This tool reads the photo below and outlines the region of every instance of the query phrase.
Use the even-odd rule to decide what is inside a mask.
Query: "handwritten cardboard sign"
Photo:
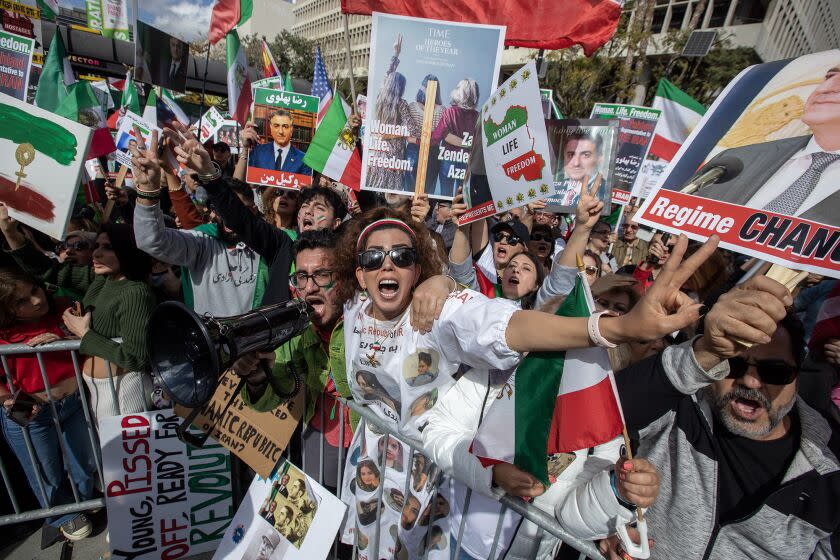
[[[238,394],[226,413],[222,414],[226,404],[238,385],[238,377],[228,370],[220,379],[219,385],[212,399],[204,408],[192,425],[204,431],[247,464],[263,478],[269,477],[275,466],[281,458],[303,413],[304,407],[303,390],[291,401],[269,412],[258,412],[246,405]],[[182,416],[189,414],[189,409],[176,406],[176,412]]]

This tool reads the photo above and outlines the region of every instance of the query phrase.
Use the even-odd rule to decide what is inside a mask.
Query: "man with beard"
[[[266,290],[268,269],[261,256],[241,242],[237,235],[227,227],[221,217],[215,210],[211,212],[211,222],[188,231],[165,228],[163,214],[156,198],[138,195],[134,216],[135,235],[138,248],[162,262],[183,266],[186,277],[184,295],[185,303],[201,316],[208,313],[217,318],[241,314],[260,305]],[[155,150],[144,150],[145,170],[135,171],[136,181],[149,174],[149,185],[160,185],[160,167]],[[244,183],[231,183],[229,188],[231,195],[256,212],[250,190]],[[216,183],[225,183],[224,179],[216,179]],[[209,154],[201,148],[209,162]]]
[[[344,338],[342,317],[343,307],[336,295],[334,272],[337,239],[331,230],[312,230],[301,233],[294,245],[295,271],[290,278],[300,295],[313,309],[310,328],[272,353],[253,353],[242,357],[233,365],[233,371],[246,380],[242,395],[243,401],[257,411],[271,411],[282,403],[274,391],[260,365],[260,360],[266,360],[283,390],[292,388],[287,366],[291,363],[299,374],[307,392],[304,420],[312,428],[304,432],[305,473],[318,479],[318,472],[321,432],[325,437],[323,465],[335,465],[338,459],[340,422],[344,422],[344,444],[346,448],[352,439],[352,431],[349,420],[349,409],[345,408],[343,418],[338,413],[339,406],[336,396],[351,397],[345,374]],[[337,485],[337,472],[333,469],[324,469],[324,479],[321,483],[334,492]]]
[[[798,375],[804,355],[802,324],[785,309],[792,304],[791,294],[782,285],[761,275],[723,295],[705,318],[704,334],[693,340],[670,348],[619,373],[616,379],[630,437],[638,442],[637,455],[646,457],[663,473],[659,496],[646,515],[651,536],[656,539],[651,558],[705,558],[714,559],[769,558],[837,558],[840,547],[840,440],[829,422],[797,395]],[[614,542],[602,545],[602,551],[610,547],[610,558],[617,558]]]

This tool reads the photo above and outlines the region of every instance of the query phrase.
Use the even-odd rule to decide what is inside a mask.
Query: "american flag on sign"
[[[314,73],[313,77],[311,94],[320,98],[316,126],[320,123],[329,107],[333,97],[333,93],[329,83],[329,81],[321,54],[320,46],[316,47]]]

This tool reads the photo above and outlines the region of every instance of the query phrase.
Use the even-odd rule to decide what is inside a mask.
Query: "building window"
[[[655,8],[653,17],[651,30],[653,34],[662,33],[665,20],[667,13],[669,7],[666,6]]]
[[[761,23],[766,16],[769,0],[739,0],[735,10],[734,16],[732,21],[732,25],[740,25],[756,23]]]
[[[680,4],[678,5],[671,5],[671,16],[668,28],[671,30],[681,30],[683,22],[688,6],[687,4]]]
[[[708,26],[710,28],[714,28],[723,27],[724,25],[729,7],[729,2],[726,0],[710,0],[711,7],[710,8],[712,11]]]

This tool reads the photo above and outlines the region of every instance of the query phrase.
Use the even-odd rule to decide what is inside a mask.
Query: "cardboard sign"
[[[236,154],[239,152],[239,139],[238,132],[240,128],[236,120],[229,119],[225,119],[214,134],[213,138],[214,142],[223,142],[229,145],[231,149],[231,153]]]
[[[157,85],[170,90],[185,93],[189,56],[189,44],[137,19],[135,33],[135,58],[134,79],[139,82]]]
[[[23,101],[26,101],[31,63],[34,50],[34,39],[28,38],[3,31],[0,31],[0,92],[11,96]]]
[[[615,163],[612,202],[625,205],[629,202],[630,198],[639,196],[636,186],[638,176],[647,155],[657,122],[662,111],[640,106],[598,103],[593,106],[591,118],[619,119],[618,143]]]
[[[469,209],[461,218],[460,223],[468,223],[542,199],[553,191],[553,174],[550,164],[550,151],[537,80],[536,64],[532,60],[508,79],[483,106],[480,123],[476,130],[475,140],[470,158],[470,171],[464,191],[465,201]]]
[[[598,198],[604,202],[604,214],[610,214],[610,195],[612,188],[619,123],[618,119],[569,119],[545,121],[556,162],[552,167],[555,171],[554,182],[555,194],[548,197],[546,210],[550,212],[570,213],[575,212],[584,178],[588,177],[590,186],[600,179]]]
[[[311,170],[303,164],[303,157],[315,133],[319,98],[314,96],[272,89],[258,88],[254,90],[254,120],[262,142],[250,151],[245,181],[252,184],[298,190],[302,187],[310,185],[312,181]],[[275,150],[275,146],[289,149],[278,170]]]
[[[199,131],[199,142],[204,143],[213,138],[216,132],[222,125],[224,119],[221,113],[215,107],[211,107],[200,119],[201,124],[201,128]]]
[[[713,234],[720,235],[722,247],[794,269],[840,278],[840,141],[840,112],[835,97],[840,85],[840,49],[753,66],[742,71],[719,96],[668,166],[662,186],[648,197],[635,219],[651,227],[672,232],[684,232],[694,239],[704,239]]]
[[[62,239],[74,205],[92,132],[90,128],[4,94],[0,93],[0,173],[0,200],[8,206],[10,216],[56,239]]]
[[[368,102],[361,181],[362,189],[384,192],[415,193],[420,178],[420,190],[432,198],[451,199],[464,183],[475,126],[480,117],[479,111],[497,85],[505,32],[505,27],[433,20],[373,13],[367,98]],[[425,109],[428,75],[438,83],[427,115]],[[421,157],[424,137],[430,144],[426,157]]]
[[[99,427],[108,518],[111,559],[156,560],[167,558],[183,558],[214,550],[218,547],[235,511],[232,498],[230,454],[210,439],[201,450],[188,446],[177,438],[176,430],[181,420],[171,409],[100,418]]]
[[[304,397],[302,391],[290,402],[281,406],[270,412],[258,412],[244,404],[238,394],[226,413],[222,416],[225,406],[238,384],[238,377],[228,370],[220,379],[219,385],[212,399],[197,418],[193,425],[203,431],[207,432],[222,445],[236,455],[264,478],[270,475],[281,458],[303,413]],[[176,411],[184,417],[189,413],[189,409],[176,406]]]
[[[212,560],[314,560],[327,558],[348,506],[286,460],[271,478],[255,477],[244,500],[225,534]]]

